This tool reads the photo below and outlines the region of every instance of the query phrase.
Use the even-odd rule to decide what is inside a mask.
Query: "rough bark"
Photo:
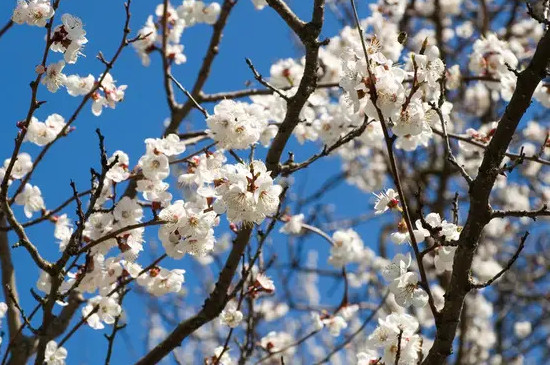
[[[492,210],[489,203],[489,197],[496,179],[499,173],[499,169],[511,140],[520,121],[530,104],[532,96],[538,84],[546,75],[546,70],[550,57],[550,32],[546,32],[538,44],[536,51],[527,68],[518,75],[516,89],[501,119],[494,135],[486,151],[477,176],[472,183],[469,193],[470,203],[469,213],[458,243],[458,248],[455,255],[451,280],[445,299],[445,306],[436,320],[437,332],[433,346],[423,363],[425,365],[436,365],[443,364],[448,356],[452,353],[452,346],[463,305],[465,297],[471,288],[470,281],[470,271],[473,259],[482,230],[490,220]]]

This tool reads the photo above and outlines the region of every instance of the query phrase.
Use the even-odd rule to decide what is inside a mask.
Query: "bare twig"
[[[473,180],[472,178],[465,169],[464,166],[460,165],[456,159],[456,158],[452,151],[449,138],[446,127],[446,123],[441,109],[434,104],[431,104],[433,109],[437,114],[440,120],[445,141],[446,145],[446,149],[445,149],[448,161],[452,163],[459,171],[468,184],[469,186]]]
[[[14,24],[15,23],[11,20],[9,20],[0,30],[0,39]]]
[[[505,266],[495,276],[484,283],[475,283],[470,280],[470,289],[481,289],[490,286],[494,282],[500,278],[506,271],[510,270],[511,267],[518,258],[525,245],[526,240],[530,232],[526,232],[522,237],[519,244],[518,248],[514,254]]]
[[[454,139],[459,140],[478,147],[484,150],[488,149],[488,145],[474,140],[470,137],[458,134],[451,133],[447,133],[447,137]],[[526,160],[536,162],[541,164],[550,166],[550,161],[543,159],[538,156],[524,156],[523,159]],[[505,156],[506,156],[512,159],[517,159],[521,157],[520,154],[508,152],[505,152]],[[432,128],[432,131],[436,134],[444,137],[444,133],[438,129]]]
[[[278,89],[265,80],[263,78],[261,74],[259,74],[249,58],[245,58],[245,60],[248,66],[251,70],[256,80],[259,82],[268,89],[277,94],[286,101],[288,102],[289,101],[289,97],[283,93]]]
[[[269,95],[275,92],[271,89],[267,88],[263,89],[253,88],[251,89],[247,89],[225,92],[210,94],[201,93],[197,99],[203,102],[215,102],[226,99],[234,99],[247,97],[257,95]],[[317,89],[326,89],[339,88],[339,84],[336,82],[332,82],[328,83],[320,83],[317,85]],[[292,86],[288,86],[277,89],[283,91],[291,90]]]
[[[544,216],[550,216],[550,211],[545,203],[542,207],[536,210],[529,211],[527,210],[496,210],[491,213],[491,219],[495,218],[514,217],[527,217],[535,220],[539,217]]]
[[[381,308],[385,305],[387,298],[389,294],[389,290],[384,296],[379,304],[362,323],[360,327],[343,341],[327,354],[327,356],[321,360],[315,363],[315,365],[319,365],[324,363],[329,362],[332,357],[333,356],[344,348],[350,343],[351,343],[356,336],[359,335],[374,318],[378,313]]]
[[[396,352],[395,361],[395,365],[398,365],[399,363],[400,358],[401,354],[401,349],[402,341],[403,331],[401,328],[398,335],[398,339]]]
[[[192,101],[194,106],[206,117],[204,118],[208,118],[208,113],[197,101],[173,76],[174,75],[169,74],[168,76],[185,95]]]

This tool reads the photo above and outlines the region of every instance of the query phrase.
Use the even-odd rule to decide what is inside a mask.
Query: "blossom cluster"
[[[314,329],[318,331],[325,327],[327,327],[331,336],[338,337],[341,333],[342,330],[348,328],[348,323],[352,318],[358,309],[358,305],[346,305],[339,309],[338,312],[333,315],[329,315],[328,313],[324,313],[320,314],[316,312],[312,313],[312,318],[314,326]]]
[[[341,267],[350,262],[356,262],[361,261],[364,244],[359,235],[352,229],[346,230],[339,230],[334,233],[332,237],[333,245],[331,246],[330,255],[328,261],[330,264],[336,267]]]
[[[88,41],[81,19],[69,14],[63,14],[61,18],[62,24],[56,26],[48,37],[50,50],[64,54],[64,59],[47,65],[43,64],[36,67],[36,71],[41,77],[41,83],[45,85],[50,92],[55,93],[62,87],[66,88],[70,96],[86,95],[91,93],[93,115],[100,116],[104,107],[115,108],[116,104],[124,99],[126,85],[116,86],[115,82],[110,73],[101,74],[97,80],[91,75],[84,77],[77,75],[67,75],[63,73],[66,63],[74,64],[82,53],[82,49]],[[14,10],[12,20],[16,23],[21,24],[26,23],[30,25],[45,26],[48,19],[52,18],[55,12],[49,0],[19,0],[17,6]]]
[[[63,14],[61,19],[63,24],[58,26],[53,30],[52,39],[52,44],[50,47],[52,51],[63,53],[65,61],[70,64],[74,64],[81,53],[80,51],[82,48],[88,41],[85,36],[86,32],[84,31],[81,19],[68,14]]]
[[[27,218],[31,218],[34,212],[45,210],[45,205],[40,188],[38,186],[34,186],[28,183],[25,183],[24,187],[15,199],[15,204],[23,206],[25,215]],[[7,158],[4,162],[3,167],[0,167],[0,179],[8,178],[8,185],[15,180],[23,180],[33,169],[33,164],[31,156],[27,152],[22,152],[17,155],[11,170],[10,176],[6,177],[5,174],[11,163],[11,159]]]
[[[503,99],[509,101],[515,89],[516,79],[514,72],[518,64],[518,59],[512,51],[508,43],[499,39],[495,34],[490,34],[485,37],[475,41],[473,45],[473,51],[470,57],[469,68],[474,74],[487,77],[488,81],[484,81],[484,85],[491,90],[499,90]]]
[[[213,250],[215,240],[213,227],[220,221],[217,218],[216,212],[204,205],[199,205],[194,202],[185,202],[182,200],[178,200],[162,210],[159,214],[159,218],[168,222],[159,229],[159,237],[167,254],[176,259],[180,259],[186,253],[198,256],[204,256],[208,253]]]
[[[262,108],[257,105],[238,102],[230,100],[224,100],[214,107],[214,115],[207,117],[206,122],[209,128],[208,132],[217,143],[219,148],[226,149],[246,149],[255,143],[259,141],[263,133],[267,126],[267,119],[265,113]]]
[[[408,307],[412,304],[416,307],[422,307],[426,305],[428,301],[428,294],[421,287],[419,283],[420,279],[418,274],[415,272],[409,272],[408,270],[411,265],[412,260],[409,252],[407,255],[397,254],[392,261],[393,262],[383,270],[383,277],[390,282],[389,290],[394,294],[397,304],[404,307]]]
[[[12,19],[15,23],[20,24],[26,23],[27,24],[42,27],[46,26],[48,20],[54,15],[55,11],[49,0],[18,0],[17,5],[13,12]]]
[[[27,128],[27,132],[25,136],[25,140],[35,144],[38,146],[43,146],[52,142],[65,130],[66,123],[64,119],[61,115],[54,113],[47,118],[44,122],[40,122],[36,117],[32,117],[30,122]]]
[[[399,351],[399,363],[410,365],[418,363],[422,348],[422,338],[416,333],[419,328],[419,323],[412,315],[394,313],[389,315],[384,319],[379,319],[378,326],[368,338],[367,343],[367,351],[357,353],[358,365],[377,363],[380,358],[378,355],[378,349],[383,349],[382,363],[389,364],[395,363],[396,357]]]
[[[166,34],[166,44],[165,48],[166,56],[170,61],[178,65],[186,62],[187,59],[183,52],[184,47],[180,42],[183,31],[187,28],[191,27],[196,24],[203,23],[211,25],[215,23],[219,15],[221,8],[218,3],[214,2],[207,4],[199,0],[185,0],[176,9],[169,3],[165,10],[162,3],[156,7],[155,14],[156,18],[151,15],[147,19],[146,23],[138,32],[139,37],[132,45],[140,57],[143,65],[147,67],[150,63],[150,54],[156,50],[163,50],[163,34]],[[166,19],[163,18],[166,13]],[[162,29],[166,26],[165,30]]]
[[[217,195],[221,198],[215,201],[214,209],[219,213],[226,212],[229,220],[234,223],[247,222],[261,223],[266,217],[275,214],[279,203],[279,196],[282,191],[282,187],[274,182],[262,161],[254,160],[247,166],[242,164],[232,165],[228,165],[224,170],[225,179],[215,182],[216,186],[215,190]]]

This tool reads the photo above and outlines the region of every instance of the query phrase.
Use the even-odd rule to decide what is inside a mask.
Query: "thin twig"
[[[245,58],[245,60],[248,66],[251,70],[253,74],[255,79],[263,85],[274,93],[278,94],[283,99],[288,102],[290,98],[278,89],[265,80],[264,80],[262,76],[256,69],[249,58]]]
[[[315,363],[315,365],[319,365],[324,363],[329,362],[332,357],[333,356],[344,348],[350,343],[352,342],[355,337],[361,333],[377,314],[380,309],[385,305],[387,298],[389,294],[388,290],[379,304],[363,322],[359,328],[338,345],[321,360]]]
[[[210,117],[208,113],[197,101],[181,84],[181,83],[176,80],[173,75],[169,74],[168,76],[185,95],[192,101],[194,106],[207,118]]]
[[[14,24],[15,23],[11,20],[9,20],[0,30],[0,39]]]
[[[522,237],[519,245],[515,253],[501,271],[498,272],[495,276],[484,283],[474,283],[472,280],[470,283],[470,289],[481,289],[489,286],[501,277],[506,271],[510,270],[511,267],[518,258],[525,245],[526,240],[530,232],[526,232]]]

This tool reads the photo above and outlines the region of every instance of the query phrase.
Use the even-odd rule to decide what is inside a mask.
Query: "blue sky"
[[[94,130],[99,127],[106,138],[108,154],[120,149],[130,154],[130,165],[134,166],[144,150],[144,138],[161,136],[168,110],[162,85],[160,60],[153,54],[151,66],[145,69],[132,48],[126,48],[112,72],[117,84],[129,84],[124,102],[120,103],[115,110],[105,109],[100,118],[93,116],[88,105],[75,123],[76,130],[53,147],[43,163],[38,168],[31,183],[40,186],[48,208],[53,208],[70,196],[69,181],[74,180],[81,191],[88,188],[90,167],[99,167],[97,141]],[[267,75],[271,64],[279,59],[300,55],[290,34],[276,14],[268,8],[260,12],[254,9],[250,0],[240,0],[229,20],[220,49],[205,89],[206,93],[241,89],[253,78],[243,58],[248,57],[262,74]],[[42,57],[45,29],[16,24],[0,41],[4,85],[1,95],[2,114],[0,133],[0,163],[11,155],[17,122],[26,116],[30,95],[29,82],[35,77],[34,69]],[[89,41],[84,51],[86,58],[80,58],[76,65],[66,65],[65,74],[98,75],[104,67],[94,56],[101,50],[108,60],[118,45],[125,15],[122,1],[105,0],[91,1],[62,0],[55,24],[59,24],[59,15],[69,13],[83,19]],[[173,74],[186,88],[191,88],[211,33],[211,27],[199,25],[185,31],[182,40],[188,60],[186,64],[174,68]],[[105,341],[100,332],[87,328],[67,343],[70,364],[93,364],[103,361]],[[337,201],[336,216],[343,217],[355,216],[371,209],[371,200],[353,187],[343,185],[324,196],[323,201]],[[35,304],[28,291],[36,282],[39,273],[32,265],[24,249],[15,249],[13,253],[19,289],[23,305],[28,311]],[[38,109],[35,116],[42,121],[53,112],[68,118],[80,101],[61,90],[53,95],[41,86],[38,99],[48,101]],[[125,336],[140,355],[143,350],[143,297],[130,294],[125,306],[130,322]],[[324,180],[341,171],[336,159],[325,159],[309,171],[296,174],[298,184],[305,184],[305,191],[314,191]],[[52,225],[44,225],[27,231],[45,258],[53,259],[58,254]],[[133,0],[131,27],[134,34],[144,23],[148,15],[153,13],[158,1]],[[117,341],[118,352],[112,364],[127,364],[137,359],[120,337]],[[364,226],[357,228],[366,244],[373,247],[377,245],[377,235],[374,227]],[[9,19],[17,1],[2,1],[0,5],[0,21],[2,25]],[[310,1],[292,1],[291,5],[305,20],[310,17]],[[194,281],[191,262],[185,260],[165,264],[170,267],[182,267],[188,270],[186,280],[190,286]],[[337,34],[337,20],[329,13],[322,35],[328,37]],[[204,128],[204,121],[201,114],[192,113],[188,121],[194,130]],[[298,150],[297,159],[307,158],[318,146]],[[26,142],[22,150],[35,157],[40,149]],[[321,248],[319,262],[325,266],[327,249]],[[56,62],[62,58],[60,53],[51,53],[49,60]],[[145,237],[156,240],[156,230],[150,230]],[[315,239],[307,244],[320,246],[325,243]],[[18,217],[23,218],[22,209],[17,207]],[[178,93],[178,101],[184,101],[183,96]],[[66,211],[72,215],[74,207]]]

